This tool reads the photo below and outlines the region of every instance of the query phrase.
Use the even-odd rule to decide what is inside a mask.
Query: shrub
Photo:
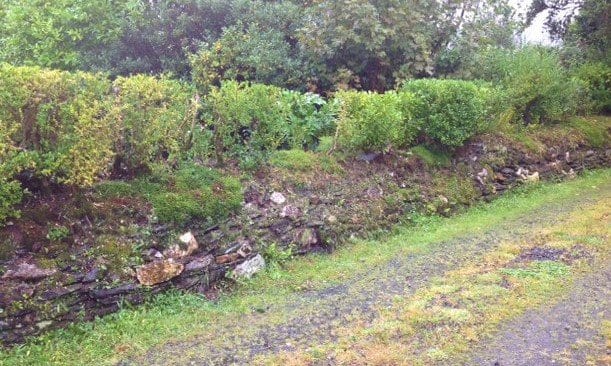
[[[415,120],[421,132],[443,147],[454,148],[460,146],[467,140],[482,130],[485,120],[486,112],[485,101],[487,89],[478,86],[473,82],[454,80],[421,79],[406,82],[403,86],[402,90],[414,93],[419,100],[415,105]]]
[[[107,113],[109,104],[107,96],[110,86],[108,81],[98,75],[79,72],[73,73],[29,67],[15,67],[3,64],[0,68],[0,170],[7,177],[11,177],[25,170],[29,170],[39,177],[62,183],[85,186],[93,183],[99,175],[105,171],[113,155],[111,147],[115,128]]]
[[[12,180],[8,180],[4,177],[0,177],[0,226],[9,218],[19,216],[19,211],[15,210],[14,206],[21,202],[23,193],[22,189],[20,185],[17,181]]]
[[[163,76],[158,78],[144,75],[138,75],[133,77],[119,78],[112,84],[115,91],[115,104],[113,110],[113,115],[120,127],[120,136],[117,140],[115,146],[117,158],[129,170],[150,169],[152,164],[167,161],[176,161],[186,145],[189,135],[189,131],[193,129],[194,122],[195,104],[191,99],[195,93],[194,89],[187,85]]]
[[[583,102],[583,83],[571,78],[567,72],[561,65],[558,55],[553,51],[541,48],[527,47],[515,51],[495,50],[489,50],[479,56],[478,67],[474,72],[476,76],[488,81],[498,83],[501,91],[498,96],[505,110],[504,114],[507,119],[514,121],[521,121],[526,124],[561,120],[574,113]]]
[[[336,134],[337,142],[340,146],[351,150],[378,151],[407,145],[415,138],[414,130],[410,128],[411,118],[411,109],[415,102],[414,96],[410,93],[387,92],[383,94],[378,94],[369,92],[343,91],[335,95],[341,106]]]
[[[213,130],[213,144],[217,159],[222,164],[225,155],[236,157],[257,154],[262,152],[276,150],[286,138],[288,134],[286,124],[287,116],[289,112],[287,106],[280,102],[282,90],[276,87],[257,84],[250,85],[233,81],[226,81],[220,88],[216,88],[211,91],[206,100],[206,107],[208,124]]]
[[[282,98],[281,102],[288,107],[286,139],[285,144],[292,148],[313,148],[318,142],[320,137],[326,134],[332,133],[335,127],[335,119],[338,112],[338,104],[336,100],[326,101],[319,95],[311,93],[301,93],[287,90],[282,92]]]
[[[611,66],[610,66],[601,62],[598,63],[587,63],[577,68],[574,72],[575,76],[585,84],[590,101],[589,109],[594,112],[611,113]]]

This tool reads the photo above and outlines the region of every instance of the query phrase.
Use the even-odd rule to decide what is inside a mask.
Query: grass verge
[[[415,226],[400,226],[382,243],[374,241],[359,241],[348,244],[330,255],[313,255],[289,262],[284,268],[276,268],[238,286],[232,294],[223,296],[217,303],[210,303],[198,295],[190,294],[168,293],[157,297],[153,302],[135,309],[127,309],[90,323],[79,324],[38,337],[21,346],[0,353],[0,364],[6,365],[37,364],[79,365],[84,364],[114,364],[123,358],[140,354],[153,346],[177,339],[184,339],[206,331],[208,323],[218,321],[224,317],[250,313],[270,303],[284,303],[294,294],[304,290],[321,289],[340,283],[354,275],[355,269],[364,268],[388,261],[399,253],[425,253],[434,243],[465,235],[471,235],[486,231],[505,221],[517,218],[535,209],[564,200],[569,201],[577,195],[598,195],[601,187],[609,183],[611,176],[611,170],[603,170],[587,174],[576,180],[560,184],[544,184],[526,187],[513,192],[489,204],[474,207],[464,214],[447,219],[435,217],[419,218]]]

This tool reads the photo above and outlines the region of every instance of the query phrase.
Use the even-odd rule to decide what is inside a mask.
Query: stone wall
[[[174,288],[204,293],[229,270],[255,257],[263,247],[262,243],[277,243],[280,248],[292,248],[294,253],[303,254],[315,251],[330,250],[346,238],[380,228],[388,228],[401,218],[425,205],[427,200],[438,199],[440,205],[452,205],[450,201],[422,195],[418,204],[399,199],[389,200],[389,196],[404,197],[399,192],[412,186],[425,185],[436,169],[429,169],[412,157],[407,159],[381,155],[370,159],[356,160],[350,164],[359,167],[358,171],[323,185],[298,189],[271,176],[253,181],[246,189],[244,208],[240,214],[219,225],[209,228],[193,230],[193,236],[203,245],[191,250],[171,248],[164,252],[150,251],[142,254],[146,265],[155,264],[164,271],[163,263],[171,263],[177,273],[163,274],[161,282],[144,287],[136,274],[141,268],[127,268],[135,273],[130,281],[110,284],[99,280],[106,276],[103,268],[93,268],[84,273],[72,267],[54,271],[45,270],[23,263],[6,272],[0,281],[0,339],[3,344],[20,343],[25,337],[75,321],[88,320],[117,311],[123,303],[140,304],[155,294]],[[568,150],[553,146],[540,157],[490,141],[480,140],[472,143],[458,152],[451,168],[445,168],[445,174],[461,174],[471,179],[481,198],[486,199],[502,193],[519,184],[560,177],[569,178],[586,169],[611,166],[611,150],[580,147]],[[499,155],[505,158],[498,164]]]

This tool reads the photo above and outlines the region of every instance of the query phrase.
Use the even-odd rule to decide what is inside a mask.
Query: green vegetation
[[[587,174],[583,177],[566,183],[529,186],[502,197],[489,204],[478,206],[461,215],[446,219],[435,217],[418,219],[416,225],[398,228],[395,234],[384,240],[384,246],[377,241],[359,241],[341,248],[329,255],[314,255],[288,262],[237,287],[234,294],[222,297],[218,303],[208,302],[198,295],[170,292],[159,296],[152,302],[136,309],[126,309],[91,323],[78,324],[46,334],[20,347],[0,352],[0,362],[7,365],[27,363],[62,365],[105,362],[111,364],[118,362],[121,358],[145,352],[149,347],[206,331],[212,323],[249,313],[256,309],[264,309],[268,303],[282,304],[304,289],[323,289],[340,283],[354,274],[354,267],[370,268],[402,255],[427,253],[432,244],[467,234],[475,235],[531,211],[581,194],[594,195],[600,192],[599,187],[610,180],[611,172],[607,170]],[[541,269],[543,275],[535,278],[515,279],[517,287],[539,299],[546,298],[558,282],[565,282],[561,272],[550,270],[551,266],[536,264],[533,270]],[[491,276],[474,271],[464,270],[477,277],[476,281],[469,281],[471,287],[490,282]],[[525,297],[504,296],[498,299],[501,308],[489,307],[490,313],[513,306],[514,302],[504,302],[508,299],[520,299]],[[483,301],[492,301],[494,297],[479,297],[471,300],[475,308]],[[592,231],[592,225],[579,226],[575,235]],[[466,281],[458,270],[449,281]],[[526,298],[517,310],[532,303],[532,298]],[[460,298],[466,298],[472,294],[466,287],[466,292],[459,292]],[[516,251],[509,247],[511,255],[505,261],[515,257]],[[500,263],[492,256],[492,263]]]
[[[485,105],[487,89],[483,87],[479,87],[473,82],[454,80],[444,80],[424,79],[406,82],[401,89],[414,93],[418,98],[414,114],[415,123],[424,134],[435,142],[444,147],[451,148],[459,147],[467,140],[485,128],[486,107]]]
[[[342,108],[338,122],[337,141],[341,146],[354,150],[375,151],[383,151],[390,148],[395,148],[408,145],[414,138],[414,128],[410,127],[411,119],[411,106],[416,99],[409,93],[388,92],[381,94],[350,91],[338,93],[336,96],[340,101]]]
[[[562,67],[558,53],[550,49],[531,47],[526,47],[513,51],[491,50],[481,54],[480,59],[474,71],[475,76],[494,83],[500,84],[500,88],[496,94],[498,100],[494,103],[506,119],[526,124],[550,122],[562,120],[576,112],[582,103],[589,99],[584,94],[584,85],[570,76],[568,71]]]
[[[603,116],[599,116],[597,117],[578,117],[574,118],[570,121],[570,125],[577,130],[584,134],[587,140],[593,147],[602,148],[611,140],[611,117]]]
[[[428,166],[435,167],[445,167],[449,166],[451,162],[451,158],[446,152],[440,151],[429,146],[423,145],[417,145],[410,149],[410,152],[422,159]]]

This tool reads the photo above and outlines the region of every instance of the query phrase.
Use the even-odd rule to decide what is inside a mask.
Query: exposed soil
[[[336,340],[336,330],[351,323],[363,328],[376,319],[379,310],[391,305],[395,296],[407,296],[430,283],[433,278],[460,267],[466,262],[474,262],[497,247],[501,242],[511,240],[528,240],[537,232],[582,211],[602,197],[577,196],[565,201],[558,202],[498,226],[482,235],[468,236],[434,244],[428,252],[398,257],[383,265],[358,271],[353,277],[342,284],[319,291],[311,291],[294,295],[285,307],[271,304],[264,309],[256,309],[250,314],[238,319],[223,319],[217,324],[210,324],[206,333],[189,340],[179,340],[151,350],[144,357],[122,361],[121,365],[156,365],[179,364],[210,365],[251,364],[254,357],[307,348]],[[608,307],[607,287],[593,288],[606,278],[608,271],[578,283],[574,294],[544,315],[526,315],[524,319],[512,323],[493,345],[506,351],[496,353],[493,348],[485,347],[489,351],[478,357],[476,364],[497,361],[485,355],[501,355],[504,363],[511,359],[511,353],[527,352],[530,341],[539,338],[533,345],[552,349],[558,345],[567,346],[579,337],[595,338],[596,334],[590,331],[581,332],[580,322],[593,317],[601,321],[597,309]],[[560,260],[565,253],[543,247],[523,252],[518,261],[545,260]],[[558,342],[540,335],[548,331],[564,331],[567,335]],[[506,364],[544,364],[552,359],[540,352],[534,360],[546,360],[533,363],[510,363]],[[580,304],[579,296],[590,294],[585,310],[579,310]],[[524,326],[530,330],[529,336],[512,344],[514,338],[519,338]],[[601,191],[604,197],[611,195],[611,181]],[[578,333],[566,332],[566,326]],[[334,364],[334,360],[328,360],[328,364]]]

